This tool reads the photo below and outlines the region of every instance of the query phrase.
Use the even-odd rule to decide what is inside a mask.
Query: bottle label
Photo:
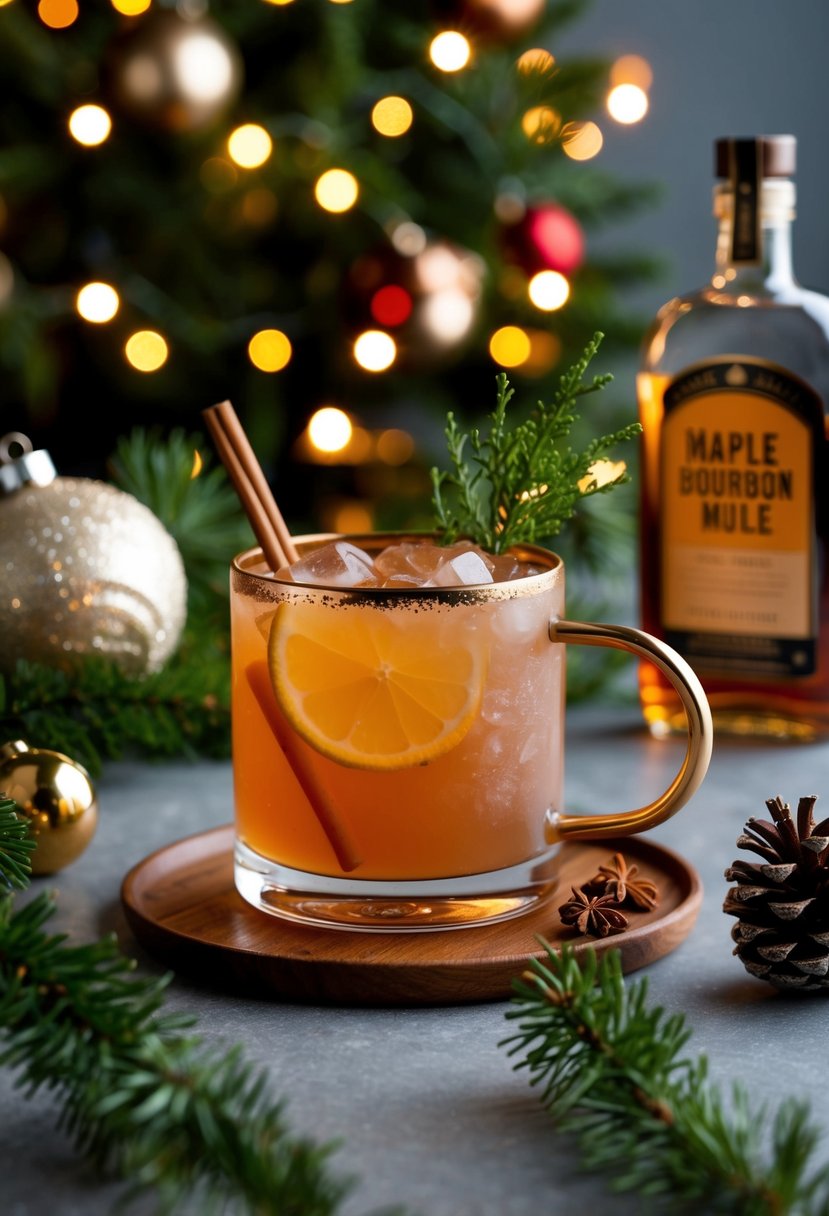
[[[695,667],[721,673],[768,677],[806,676],[816,670],[817,610],[813,419],[823,416],[821,401],[810,387],[777,365],[737,356],[687,369],[671,382],[665,393],[660,475],[664,516],[661,535],[662,615],[667,641],[690,659]]]

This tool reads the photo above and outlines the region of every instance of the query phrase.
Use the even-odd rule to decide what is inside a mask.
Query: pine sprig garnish
[[[320,1146],[290,1134],[281,1104],[266,1097],[264,1074],[243,1058],[240,1049],[205,1045],[191,1032],[192,1018],[162,1010],[166,980],[137,978],[113,937],[80,946],[68,946],[64,937],[45,931],[55,906],[44,893],[19,910],[12,911],[10,899],[0,900],[0,1065],[16,1069],[27,1095],[47,1086],[62,1104],[61,1121],[90,1160],[100,1168],[129,1181],[131,1193],[154,1190],[164,1212],[175,1212],[185,1198],[198,1201],[203,1212],[219,1211],[232,1199],[235,1211],[267,1216],[329,1216],[338,1209],[350,1183],[333,1175],[328,1160],[333,1146]],[[0,859],[8,867],[8,845],[0,838]]]
[[[485,435],[477,428],[464,433],[450,411],[445,430],[451,470],[432,469],[433,503],[439,531],[447,544],[461,536],[469,537],[490,553],[501,553],[518,542],[543,542],[557,535],[564,523],[573,516],[580,501],[594,494],[606,492],[628,480],[623,462],[599,472],[597,465],[616,444],[632,439],[642,428],[636,423],[590,440],[582,450],[573,450],[565,442],[578,418],[575,407],[582,396],[599,391],[613,378],[607,374],[594,376],[588,383],[584,379],[588,367],[604,336],[597,332],[578,361],[561,376],[556,394],[550,403],[539,402],[531,417],[510,427],[506,411],[514,393],[504,372],[497,377],[497,401]]]
[[[669,1211],[724,1213],[730,1216],[824,1216],[829,1209],[829,1166],[813,1167],[814,1152],[822,1136],[810,1120],[806,1103],[786,1099],[770,1117],[768,1143],[762,1134],[769,1112],[751,1104],[744,1089],[735,1084],[728,1105],[708,1078],[706,1057],[690,1060],[681,1054],[691,1034],[682,1015],[668,1015],[659,1007],[648,1007],[646,980],[625,986],[618,951],[608,951],[599,962],[592,950],[584,953],[582,962],[566,944],[559,953],[549,948],[515,986],[517,1007],[506,1014],[518,1022],[518,1031],[503,1041],[510,1055],[523,1055],[516,1067],[529,1069],[533,1084],[542,1086],[542,1099],[561,1130],[576,1134],[586,1169],[612,1172],[612,1189],[670,1198]]]
[[[27,886],[31,871],[30,856],[37,845],[29,836],[29,824],[15,813],[16,804],[13,800],[5,798],[0,794],[0,900],[6,897],[14,888],[23,889]]]

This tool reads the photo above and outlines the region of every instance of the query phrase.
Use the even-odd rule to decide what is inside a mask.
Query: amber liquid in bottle
[[[761,139],[717,142],[718,176],[727,178],[715,188],[715,211],[720,224],[714,277],[707,288],[669,302],[661,309],[647,337],[637,387],[643,431],[641,481],[641,607],[643,628],[675,645],[700,675],[719,732],[806,741],[829,736],[829,578],[825,567],[828,524],[825,402],[829,402],[829,298],[801,288],[792,274],[790,228],[794,208],[792,137],[765,137]],[[677,696],[653,666],[641,667],[640,696],[645,721],[657,738],[686,728]]]

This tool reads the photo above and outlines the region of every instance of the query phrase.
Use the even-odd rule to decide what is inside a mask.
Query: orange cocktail
[[[564,569],[555,555],[530,546],[515,556],[533,564],[511,571],[525,576],[476,586],[363,586],[352,589],[304,586],[269,575],[256,549],[237,559],[232,570],[233,734],[238,884],[248,899],[256,885],[259,905],[289,915],[308,915],[325,921],[338,898],[348,910],[371,903],[370,917],[419,919],[416,908],[449,900],[452,908],[487,900],[488,916],[513,914],[550,884],[546,822],[560,806],[562,783],[563,648],[550,644],[548,623],[562,614]],[[391,538],[359,539],[362,548],[377,553]]]

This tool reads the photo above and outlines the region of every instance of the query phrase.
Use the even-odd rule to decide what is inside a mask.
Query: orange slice
[[[440,613],[397,612],[344,606],[338,608],[286,602],[277,609],[269,640],[268,659],[271,680],[277,700],[295,731],[318,751],[345,766],[378,771],[398,770],[426,763],[454,748],[469,730],[479,710],[487,661],[483,644],[475,631],[463,628]]]

